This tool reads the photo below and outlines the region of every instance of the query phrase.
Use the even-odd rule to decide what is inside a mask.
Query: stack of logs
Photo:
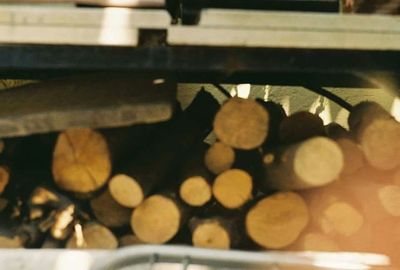
[[[320,116],[307,112],[300,112],[287,116],[280,105],[269,101],[231,98],[221,106],[208,92],[201,90],[187,109],[182,111],[178,103],[172,119],[163,123],[102,130],[83,128],[72,128],[58,134],[48,134],[15,139],[6,139],[0,145],[2,154],[0,172],[0,247],[89,248],[101,248],[110,249],[130,245],[175,243],[207,248],[256,250],[263,249],[329,251],[359,251],[384,253],[394,256],[400,245],[400,125],[378,103],[364,102],[354,106],[349,117],[349,131],[334,123],[324,126]],[[218,140],[210,146],[203,141],[213,131]]]

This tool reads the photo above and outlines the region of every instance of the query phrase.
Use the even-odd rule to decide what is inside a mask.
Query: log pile
[[[221,105],[206,91],[201,90],[187,109],[183,111],[178,106],[172,119],[162,123],[104,130],[72,128],[57,134],[41,135],[37,138],[4,139],[0,145],[0,247],[51,247],[110,249],[131,245],[172,243],[187,244],[202,248],[309,251],[356,251],[379,252],[395,256],[400,241],[400,214],[400,124],[376,103],[366,102],[356,105],[349,115],[349,131],[335,123],[324,126],[320,116],[301,111],[287,117],[278,103],[232,98]],[[210,146],[203,141],[213,131],[218,140]]]

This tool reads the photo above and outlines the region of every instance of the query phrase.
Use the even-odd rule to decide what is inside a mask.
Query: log
[[[179,186],[179,194],[181,199],[186,203],[191,206],[196,207],[200,207],[209,202],[212,196],[211,183],[212,178],[210,174],[206,168],[203,162],[204,156],[208,148],[208,145],[202,142],[191,151],[190,152],[182,163],[181,173],[180,174],[181,182]]]
[[[176,198],[166,195],[156,194],[145,199],[134,211],[131,220],[131,226],[134,234],[142,241],[146,243],[156,244],[160,244],[168,242],[176,235],[183,224],[184,224],[187,217],[187,210]]]
[[[4,140],[0,139],[0,154],[1,156],[4,151],[5,149],[5,144]]]
[[[317,136],[323,136],[325,133],[325,131],[322,119],[317,115],[306,111],[302,111],[293,114],[283,119],[280,125],[279,130],[279,134],[280,142],[284,144],[290,144],[295,143]]]
[[[343,164],[343,168],[341,174],[344,175],[350,175],[355,173],[359,170],[365,167],[365,163],[366,163],[363,151],[362,150],[359,145],[354,142],[353,140],[346,138],[340,138],[335,140],[336,142],[339,146],[342,151],[344,160]]]
[[[165,77],[158,83],[153,82],[161,77],[141,76],[135,76],[119,71],[114,73],[98,73],[69,76],[26,85],[15,88],[11,91],[0,91],[0,99],[4,102],[0,109],[0,116],[2,120],[0,124],[0,138],[5,137],[21,136],[65,130],[70,127],[83,127],[98,128],[128,126],[133,124],[154,123],[167,120],[172,116],[177,83]],[[146,89],[145,94],[142,89]],[[26,106],[27,102],[31,106]]]
[[[105,190],[102,194],[95,198],[90,201],[90,205],[97,220],[101,223],[108,227],[121,227],[129,224],[130,219],[132,212],[132,210],[128,208],[122,206],[115,201],[108,190]]]
[[[198,247],[205,248],[226,249],[230,249],[238,244],[238,233],[239,233],[237,229],[232,221],[222,217],[214,217],[205,219],[201,219],[194,217],[189,221],[189,225],[192,235],[192,242],[193,246]]]
[[[325,127],[327,136],[332,139],[336,141],[343,153],[344,161],[342,175],[347,175],[352,174],[363,168],[366,162],[365,159],[364,154],[361,148],[353,139],[351,133],[340,125],[333,122],[326,126]]]
[[[350,130],[354,135],[356,139],[360,144],[362,149],[369,164],[374,167],[381,170],[390,170],[395,168],[400,165],[400,142],[398,139],[400,136],[400,124],[386,111],[379,105],[373,102],[361,102],[353,108],[348,119]]]
[[[111,173],[111,158],[106,141],[100,133],[88,128],[71,128],[61,133],[58,138],[54,151],[52,169],[55,183],[63,190],[81,193],[87,193],[95,191],[105,185]]]
[[[55,216],[55,220],[54,223],[51,228],[51,235],[54,239],[59,240],[64,240],[68,238],[72,231],[73,222],[75,219],[75,205],[72,204],[67,207],[57,212]]]
[[[168,122],[163,123],[104,129],[96,131],[88,128],[72,128],[63,132],[59,135],[55,144],[53,156],[53,174],[55,181],[61,189],[69,191],[85,194],[95,191],[102,187],[108,179],[112,165],[131,157],[133,152],[138,152],[147,142],[158,135],[158,132],[162,132]],[[175,114],[179,114],[180,108],[176,105]]]
[[[83,228],[79,225],[75,225],[75,232],[73,236],[68,240],[66,244],[66,248],[71,249],[115,249],[118,247],[118,243],[117,239],[111,231],[105,227],[99,224],[94,223],[84,224]]]
[[[265,176],[264,188],[268,189],[283,190],[295,190],[312,188],[325,185],[337,179],[341,172],[343,167],[343,154],[337,143],[330,139],[322,137],[314,137],[303,142],[280,149],[275,158],[275,162],[271,164],[264,164]]]
[[[144,200],[144,195],[141,186],[129,176],[124,174],[118,174],[113,176],[110,181],[108,187],[109,192],[113,199],[119,204],[124,207],[133,208],[140,204]]]
[[[140,240],[136,235],[132,234],[128,234],[119,238],[118,243],[119,241],[119,247],[125,247],[135,245],[141,245],[146,244],[146,243]]]
[[[286,112],[285,111],[281,105],[271,101],[266,101],[259,99],[257,99],[257,103],[258,102],[266,109],[270,116],[268,133],[267,138],[262,147],[264,151],[267,151],[272,148],[278,144],[279,144],[279,131],[281,123],[287,116]]]
[[[235,159],[235,153],[233,149],[229,146],[221,142],[215,142],[208,150],[205,155],[204,160],[205,165],[209,171],[216,175],[217,175],[231,168],[234,163]]]
[[[263,144],[267,137],[269,125],[269,114],[259,103],[254,100],[249,100],[238,98],[231,98],[223,105],[216,115],[214,121],[214,131],[218,139],[222,142],[236,149],[248,150],[256,148]]]
[[[172,171],[176,170],[182,155],[186,152],[195,144],[202,141],[209,132],[211,128],[211,123],[219,106],[218,102],[210,94],[203,90],[201,90],[186,110],[172,122],[170,128],[163,133],[163,139],[151,143],[131,160],[127,160],[121,167],[111,180],[112,182],[114,177],[118,177],[122,174],[137,184],[140,188],[141,192],[137,192],[133,190],[129,191],[135,193],[136,203],[132,203],[131,206],[135,207],[148,195],[157,188],[162,189],[168,180],[168,174]],[[207,108],[206,112],[203,108]]]
[[[322,233],[318,232],[308,232],[302,234],[296,241],[295,243],[287,248],[287,250],[294,251],[310,251],[331,252],[338,252],[341,250],[337,242]]]
[[[23,244],[18,236],[14,237],[12,237],[0,236],[0,248],[3,249],[10,249],[23,248]]]
[[[350,191],[343,181],[337,181],[325,187],[304,191],[302,194],[309,206],[312,224],[322,233],[335,239],[344,238],[355,236],[366,222],[365,217],[360,208],[360,206],[354,198],[354,194]]]
[[[248,235],[252,240],[263,248],[272,249],[279,249],[287,247],[295,241],[306,227],[309,221],[309,214],[307,205],[300,195],[293,192],[280,192],[261,199],[256,205],[249,210],[246,216],[245,223],[245,227]]]
[[[327,136],[331,138],[336,140],[337,139],[346,138],[351,139],[352,135],[351,134],[349,131],[339,124],[334,122],[331,122],[331,123],[325,126],[325,132]]]
[[[354,174],[343,178],[343,187],[352,192],[352,198],[358,201],[366,217],[371,224],[390,217],[394,218],[396,217],[400,217],[400,187],[391,183],[390,174],[374,170],[371,168],[365,168]]]
[[[6,166],[0,166],[0,195],[4,192],[9,182],[10,178],[10,172],[8,167]]]
[[[217,176],[213,184],[212,190],[214,196],[219,203],[226,208],[231,209],[236,209],[241,207],[252,198],[253,186],[253,180],[251,176],[245,171],[238,169],[230,169]]]

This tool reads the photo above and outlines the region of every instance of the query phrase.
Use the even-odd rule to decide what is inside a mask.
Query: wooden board
[[[168,42],[173,45],[214,46],[277,48],[302,48],[329,49],[382,50],[400,50],[400,22],[397,18],[388,16],[328,14],[283,12],[239,11],[227,11],[209,10],[202,13],[199,26],[171,26],[168,31]]]
[[[139,39],[139,29],[143,28],[160,29],[165,28],[169,25],[170,19],[168,13],[162,10],[135,10],[120,8],[77,8],[65,6],[25,6],[5,5],[0,7],[0,42],[10,44],[40,44],[83,45],[94,45],[101,46],[105,45],[122,46],[137,46]]]
[[[152,123],[169,119],[172,114],[176,88],[176,83],[166,78],[144,77],[137,78],[124,74],[107,74],[103,73],[89,75],[82,77],[73,77],[22,86],[9,91],[0,91],[0,137],[17,136],[62,130],[68,127],[90,127],[94,128],[123,126],[141,123]]]

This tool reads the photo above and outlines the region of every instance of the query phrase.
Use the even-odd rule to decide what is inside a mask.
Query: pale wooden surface
[[[199,26],[171,26],[168,31],[168,42],[173,45],[229,46],[234,46],[275,48],[310,48],[333,49],[382,50],[400,50],[400,20],[395,17],[372,15],[354,15],[309,13],[244,11],[225,11],[209,10],[203,12]]]
[[[71,45],[92,45],[137,46],[139,38],[139,28],[147,28],[156,29],[165,28],[169,25],[170,19],[168,13],[162,10],[135,10],[120,8],[77,8],[65,6],[30,6],[0,5],[0,43],[10,44],[48,44]]]
[[[176,88],[176,83],[165,78],[165,82],[160,84],[153,84],[153,78],[144,78],[138,79],[122,74],[117,75],[103,74],[96,74],[83,77],[74,77],[39,83],[31,84],[16,88],[10,91],[4,91],[0,92],[1,105],[0,110],[0,137],[17,136],[63,130],[69,127],[109,127],[124,126],[141,123],[153,123],[169,119],[172,114]]]

